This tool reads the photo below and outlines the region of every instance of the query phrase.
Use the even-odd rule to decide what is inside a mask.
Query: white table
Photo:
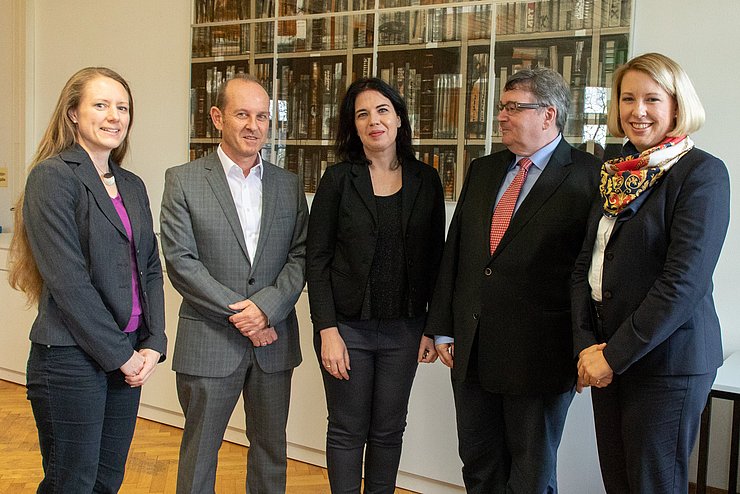
[[[712,398],[724,399],[733,401],[733,413],[728,486],[728,494],[736,494],[737,489],[738,460],[740,445],[740,352],[735,352],[728,357],[719,369],[701,419],[701,423],[698,459],[697,489],[695,494],[706,494],[706,489],[709,436],[711,417]]]

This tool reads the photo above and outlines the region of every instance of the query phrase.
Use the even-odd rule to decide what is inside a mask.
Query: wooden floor
[[[0,380],[0,494],[14,494],[33,493],[42,476],[42,469],[36,430],[29,402],[25,399],[25,387]],[[121,490],[121,494],[175,493],[178,455],[181,433],[180,429],[139,418],[128,460],[124,482]],[[220,494],[245,493],[245,469],[247,448],[224,441],[219,456],[219,467],[217,475],[216,491]],[[296,461],[288,460],[287,493],[292,494],[315,494],[330,493],[325,469]],[[411,492],[397,489],[396,494]]]

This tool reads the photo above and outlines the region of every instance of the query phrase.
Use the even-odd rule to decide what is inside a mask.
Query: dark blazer
[[[455,356],[452,380],[465,381],[476,334],[478,338],[478,377],[482,386],[491,392],[513,394],[559,393],[573,387],[576,373],[571,347],[569,284],[571,271],[585,234],[587,216],[597,191],[599,163],[592,155],[573,149],[563,138],[545,169],[513,217],[509,227],[493,255],[489,254],[490,225],[497,193],[515,156],[507,150],[474,160],[470,165],[450,227],[425,332],[431,335],[447,335],[455,338]]]
[[[128,322],[132,310],[131,289],[130,244],[123,225],[91,160],[82,147],[75,145],[35,166],[29,174],[26,185],[23,215],[33,255],[44,282],[37,315],[29,336],[34,343],[65,346],[78,345],[106,371],[116,370],[130,358],[134,350],[122,330]],[[140,330],[140,347],[154,349],[164,355],[166,351],[166,339],[164,331],[164,303],[162,271],[146,189],[139,177],[110,161],[110,167],[130,219],[136,251],[144,324]]]
[[[235,204],[218,154],[214,152],[203,158],[166,170],[161,213],[161,238],[169,279],[183,298],[179,311],[178,330],[173,358],[173,370],[194,376],[225,377],[234,372],[253,343],[227,320],[234,312],[227,306],[248,298],[263,311],[278,334],[278,340],[267,346],[253,348],[260,369],[268,373],[290,370],[302,362],[295,305],[305,284],[305,245],[308,210],[305,195],[296,175],[263,160],[262,191],[262,212],[259,237],[254,259],[250,259]]]
[[[603,308],[603,334],[596,334],[591,313],[591,299],[588,275],[596,233],[601,214],[600,204],[592,212],[587,236],[574,270],[572,288],[574,347],[576,355],[583,349],[596,343],[607,342],[604,356],[616,374],[630,373],[648,375],[686,375],[712,372],[722,364],[722,353],[720,327],[712,296],[712,277],[729,224],[729,176],[722,161],[695,147],[676,163],[654,187],[633,216],[622,215],[617,221],[605,251],[602,284]]]
[[[377,213],[369,168],[364,164],[344,162],[328,167],[322,178],[312,203],[307,244],[307,278],[312,321],[316,332],[337,325],[337,321],[356,319],[360,317],[376,246]],[[440,178],[435,168],[415,160],[402,163],[402,221],[410,303],[410,316],[423,316],[426,312],[436,277],[444,241],[445,206]]]

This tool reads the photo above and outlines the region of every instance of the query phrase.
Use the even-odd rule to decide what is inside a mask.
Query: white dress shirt
[[[602,285],[603,269],[605,249],[615,226],[617,218],[602,216],[599,223],[596,238],[593,249],[591,265],[589,270],[588,277],[589,284],[591,288],[591,295],[592,299],[598,302],[602,302]]]
[[[219,145],[217,153],[223,167],[226,177],[237,212],[250,260],[253,262],[260,232],[262,205],[262,179],[263,169],[261,157],[258,153],[256,164],[250,169],[249,174],[245,177],[242,169],[232,160],[226,154]]]

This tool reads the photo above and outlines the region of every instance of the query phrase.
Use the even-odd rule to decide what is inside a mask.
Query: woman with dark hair
[[[608,493],[688,493],[688,465],[704,406],[723,356],[720,326],[712,297],[712,278],[729,225],[729,176],[723,161],[696,147],[690,136],[704,124],[705,112],[687,75],[677,63],[662,54],[648,53],[630,60],[616,71],[607,121],[611,134],[627,138],[622,157],[605,162],[601,172],[601,201],[591,219],[585,242],[574,268],[572,294],[575,351],[578,356],[578,387],[591,386],[598,452],[604,484]]]
[[[332,493],[359,493],[365,454],[365,493],[390,493],[394,491],[411,388],[418,362],[434,362],[437,356],[432,339],[422,333],[443,247],[445,214],[442,187],[437,171],[414,158],[407,108],[397,91],[378,78],[359,79],[350,86],[341,105],[336,147],[341,162],[326,169],[312,203],[307,243],[307,278],[316,353],[322,366],[328,411],[327,462]]]
[[[142,180],[120,166],[128,151],[128,138],[133,118],[133,101],[128,84],[118,73],[103,67],[88,67],[77,72],[67,81],[32,163],[24,193],[16,205],[15,232],[10,246],[10,285],[25,292],[30,303],[38,304],[38,314],[29,333],[32,344],[27,367],[27,391],[36,422],[45,476],[38,488],[38,493],[68,493],[117,492],[123,480],[124,469],[135,426],[141,389],[165,353],[163,277],[147,194]]]

